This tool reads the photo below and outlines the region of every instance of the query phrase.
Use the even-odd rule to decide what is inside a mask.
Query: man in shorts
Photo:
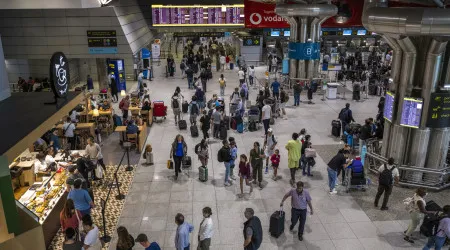
[[[273,129],[271,128],[270,127],[267,131],[267,135],[265,136],[264,147],[263,145],[264,152],[266,156],[266,163],[265,174],[269,173],[268,172],[268,166],[270,158],[274,153],[274,150],[277,144],[277,141],[273,133]]]

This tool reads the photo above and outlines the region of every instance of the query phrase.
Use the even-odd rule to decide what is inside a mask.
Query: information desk
[[[143,148],[145,145],[145,143],[147,135],[147,124],[146,126],[145,122],[143,126],[138,126],[139,130],[137,145],[139,152],[142,152]],[[126,126],[117,126],[115,130],[115,132],[120,132],[121,134],[121,143],[125,141],[126,141]]]

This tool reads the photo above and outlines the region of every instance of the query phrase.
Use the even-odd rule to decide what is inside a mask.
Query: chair
[[[128,134],[126,135],[127,139],[127,142],[131,143],[131,147],[133,145],[135,145],[136,149],[139,151],[138,141],[138,137],[137,134]]]
[[[149,111],[147,110],[141,110],[140,113],[143,120],[144,121],[148,124],[146,125],[149,125],[149,120],[148,115],[149,117]]]
[[[132,109],[134,110],[131,110],[131,115],[134,116],[138,116],[139,115],[139,111],[141,110]]]

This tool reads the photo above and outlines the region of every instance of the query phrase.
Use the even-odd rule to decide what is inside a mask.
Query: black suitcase
[[[333,120],[332,123],[332,135],[336,137],[340,137],[341,127],[341,122],[338,120]]]
[[[178,126],[180,130],[184,130],[187,129],[187,124],[186,120],[181,120],[178,122]]]
[[[277,211],[276,211],[271,215],[270,220],[269,232],[273,237],[277,238],[284,232],[285,218],[285,212],[281,210]]]
[[[227,130],[231,129],[230,128],[230,118],[229,116],[225,116],[223,119],[223,122]]]
[[[190,132],[192,137],[198,137],[199,135],[198,127],[196,125],[192,125],[191,127],[190,125]]]
[[[187,113],[188,111],[189,106],[188,102],[184,101],[182,105],[182,111],[183,113]]]
[[[442,211],[442,207],[440,206],[432,200],[431,200],[427,202],[426,205],[425,209],[428,211]]]
[[[192,160],[190,156],[186,156],[184,157],[183,158],[182,163],[182,167],[183,169],[190,168],[192,164]]]

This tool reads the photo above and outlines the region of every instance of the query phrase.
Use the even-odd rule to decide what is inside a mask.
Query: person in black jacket
[[[244,228],[243,232],[245,241],[244,242],[244,249],[247,250],[254,250],[259,249],[260,246],[263,239],[263,233],[260,219],[256,216],[254,216],[254,210],[251,208],[246,208],[244,213],[245,217],[247,220],[244,224]]]
[[[364,126],[361,127],[359,138],[359,145],[361,151],[363,145],[366,145],[366,141],[372,137],[372,129],[371,122],[368,118],[367,120],[366,118]]]
[[[352,115],[352,111],[350,109],[350,104],[348,103],[347,102],[345,108],[343,108],[340,112],[338,116],[338,118],[341,122],[342,126],[342,134],[344,134],[345,129],[348,123],[355,122],[355,121]]]

